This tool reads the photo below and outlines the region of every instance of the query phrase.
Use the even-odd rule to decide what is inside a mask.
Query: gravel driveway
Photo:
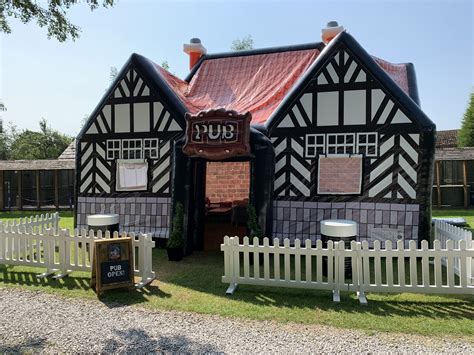
[[[407,335],[393,335],[381,334],[367,335],[362,332],[321,326],[310,326],[239,320],[199,314],[163,311],[153,311],[127,306],[110,306],[97,301],[70,299],[38,292],[32,292],[15,289],[0,289],[0,353],[23,352],[43,352],[47,353],[70,352],[117,352],[121,353],[172,352],[225,352],[232,353],[279,352],[290,353],[313,352],[432,352],[474,353],[473,344],[454,340]]]

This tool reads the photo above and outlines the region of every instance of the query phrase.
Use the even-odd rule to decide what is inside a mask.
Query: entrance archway
[[[186,239],[186,252],[190,253],[195,250],[204,250],[204,226],[206,209],[205,198],[206,164],[209,160],[189,157],[183,153],[184,138],[176,142],[174,149],[173,170],[173,214],[175,205],[178,201],[183,204],[185,216],[184,221],[184,235]],[[250,131],[251,156],[221,160],[221,162],[239,162],[248,161],[250,165],[249,203],[256,208],[258,222],[265,235],[270,236],[272,232],[273,210],[272,200],[274,179],[274,151],[270,140],[261,132],[251,126]]]

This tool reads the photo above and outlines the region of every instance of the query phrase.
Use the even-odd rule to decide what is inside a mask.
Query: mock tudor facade
[[[319,221],[331,218],[351,219],[358,222],[358,239],[419,240],[429,238],[431,222],[431,192],[434,155],[435,126],[420,109],[413,64],[392,64],[371,56],[344,30],[327,44],[321,43],[210,55],[202,53],[186,80],[179,79],[145,58],[134,53],[93,113],[77,139],[76,226],[84,229],[87,214],[110,212],[119,213],[121,229],[152,233],[157,237],[168,237],[173,206],[179,200],[185,207],[185,231],[188,251],[202,248],[204,236],[203,222],[206,194],[206,170],[216,165],[205,165],[210,161],[232,162],[234,167],[243,167],[242,181],[250,188],[249,201],[256,209],[259,223],[267,236],[280,238],[317,240],[320,236]],[[230,119],[247,116],[249,124],[246,142],[251,151],[234,150],[236,140],[241,138],[242,128],[233,128]],[[219,152],[219,145],[212,145],[213,155],[206,155],[214,137],[231,144]],[[205,125],[192,125],[192,119],[205,119]],[[206,134],[206,144],[199,145],[200,133]],[[191,143],[190,137],[199,137]]]

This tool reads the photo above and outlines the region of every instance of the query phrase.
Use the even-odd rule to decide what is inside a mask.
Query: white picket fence
[[[56,214],[43,219],[39,218],[20,222],[0,224],[0,264],[28,266],[46,268],[45,272],[39,275],[40,278],[51,276],[55,278],[63,278],[73,271],[81,271],[90,272],[92,263],[92,245],[94,240],[101,239],[132,237],[134,267],[134,275],[141,280],[134,286],[141,288],[155,279],[155,273],[152,269],[152,251],[155,244],[150,235],[145,234],[123,233],[97,232],[84,230],[80,231],[76,230],[72,233],[66,229],[58,229],[59,218]]]
[[[19,218],[14,220],[0,221],[0,229],[3,230],[6,228],[9,228],[9,230],[15,230],[32,228],[35,233],[40,233],[47,229],[53,229],[57,234],[59,231],[59,224],[60,218],[59,213],[56,213],[36,215],[35,216]]]
[[[433,248],[429,250],[427,241],[421,242],[421,249],[417,249],[415,241],[410,241],[409,248],[405,249],[402,240],[397,243],[396,248],[392,248],[392,241],[387,241],[382,249],[379,241],[374,242],[372,249],[366,241],[361,243],[353,241],[350,249],[345,249],[343,242],[328,242],[327,248],[322,248],[322,241],[317,241],[316,247],[311,247],[311,240],[306,240],[304,247],[299,240],[295,240],[294,246],[290,246],[289,240],[285,239],[282,246],[277,238],[270,246],[268,238],[264,238],[262,245],[256,237],[251,245],[247,236],[240,245],[237,237],[225,237],[221,249],[224,253],[224,274],[222,282],[231,284],[226,292],[231,295],[239,284],[333,290],[333,300],[339,303],[341,290],[357,292],[361,304],[367,304],[365,292],[404,292],[460,294],[474,294],[474,286],[468,283],[467,274],[467,260],[474,258],[474,249],[466,249],[466,241],[460,241],[456,248],[451,240],[446,242],[446,248],[442,249],[439,241],[434,242]],[[345,258],[350,258],[352,273],[351,277],[345,278]],[[454,261],[458,257],[460,261],[460,276],[455,278]],[[442,257],[447,259],[446,267],[442,268]],[[263,265],[259,264],[263,257]]]
[[[440,220],[434,220],[434,239],[439,240],[441,244],[441,248],[446,248],[446,244],[448,240],[452,240],[456,249],[461,241],[465,241],[468,249],[474,248],[474,242],[472,238],[472,232],[465,229],[461,228]],[[467,276],[469,281],[474,285],[474,263],[471,259],[467,259]],[[454,268],[456,275],[460,276],[460,260],[456,258],[454,261]],[[444,257],[441,259],[444,266],[448,265],[447,264],[447,258]]]

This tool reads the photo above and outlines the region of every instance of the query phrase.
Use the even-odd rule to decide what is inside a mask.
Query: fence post
[[[353,244],[355,247],[355,256],[353,256],[352,260],[355,261],[355,271],[354,266],[352,271],[353,279],[353,283],[355,288],[357,292],[357,296],[361,305],[366,305],[368,304],[363,285],[363,265],[361,249],[361,242],[356,242],[352,241],[351,244],[351,249],[353,249],[352,246]],[[354,282],[354,275],[356,275],[355,280]]]
[[[334,277],[333,278],[334,285],[333,292],[333,302],[340,302],[340,274],[339,269],[340,265],[339,261],[340,257],[339,247],[339,243],[345,243],[343,242],[336,242],[332,246],[328,241],[328,252],[331,245],[332,249],[333,259],[331,262],[334,266],[333,273]],[[328,264],[328,279],[329,277],[330,269]],[[344,276],[342,281],[343,283],[344,281]],[[329,261],[329,256],[328,259]]]
[[[59,267],[60,273],[52,277],[55,279],[61,279],[69,275],[70,271],[68,266],[70,265],[70,242],[69,240],[70,236],[70,232],[67,228],[66,230],[58,230],[58,233],[53,233],[58,235],[59,256],[59,260],[60,264]],[[56,225],[53,225],[54,230],[58,229]]]
[[[58,270],[53,267],[55,266],[54,261],[54,256],[55,251],[53,234],[54,234],[52,230],[43,228],[43,230],[37,233],[37,237],[38,236],[42,242],[45,263],[44,263],[47,269],[44,273],[37,275],[37,278],[46,278],[52,275]]]
[[[238,238],[232,237],[229,240],[229,256],[228,254],[229,268],[230,284],[226,292],[227,295],[232,295],[235,291],[237,288],[236,276],[235,265],[235,254],[239,254],[234,251],[238,250],[238,242],[239,244]]]
[[[60,229],[59,228],[60,217],[58,212],[55,212],[53,216],[53,223],[55,234],[59,234]]]
[[[152,271],[152,251],[155,243],[152,239],[151,235],[145,234],[139,234],[138,238],[139,260],[139,274],[141,278],[140,282],[134,285],[136,286],[134,287],[141,288],[152,282],[156,277],[155,272]]]

